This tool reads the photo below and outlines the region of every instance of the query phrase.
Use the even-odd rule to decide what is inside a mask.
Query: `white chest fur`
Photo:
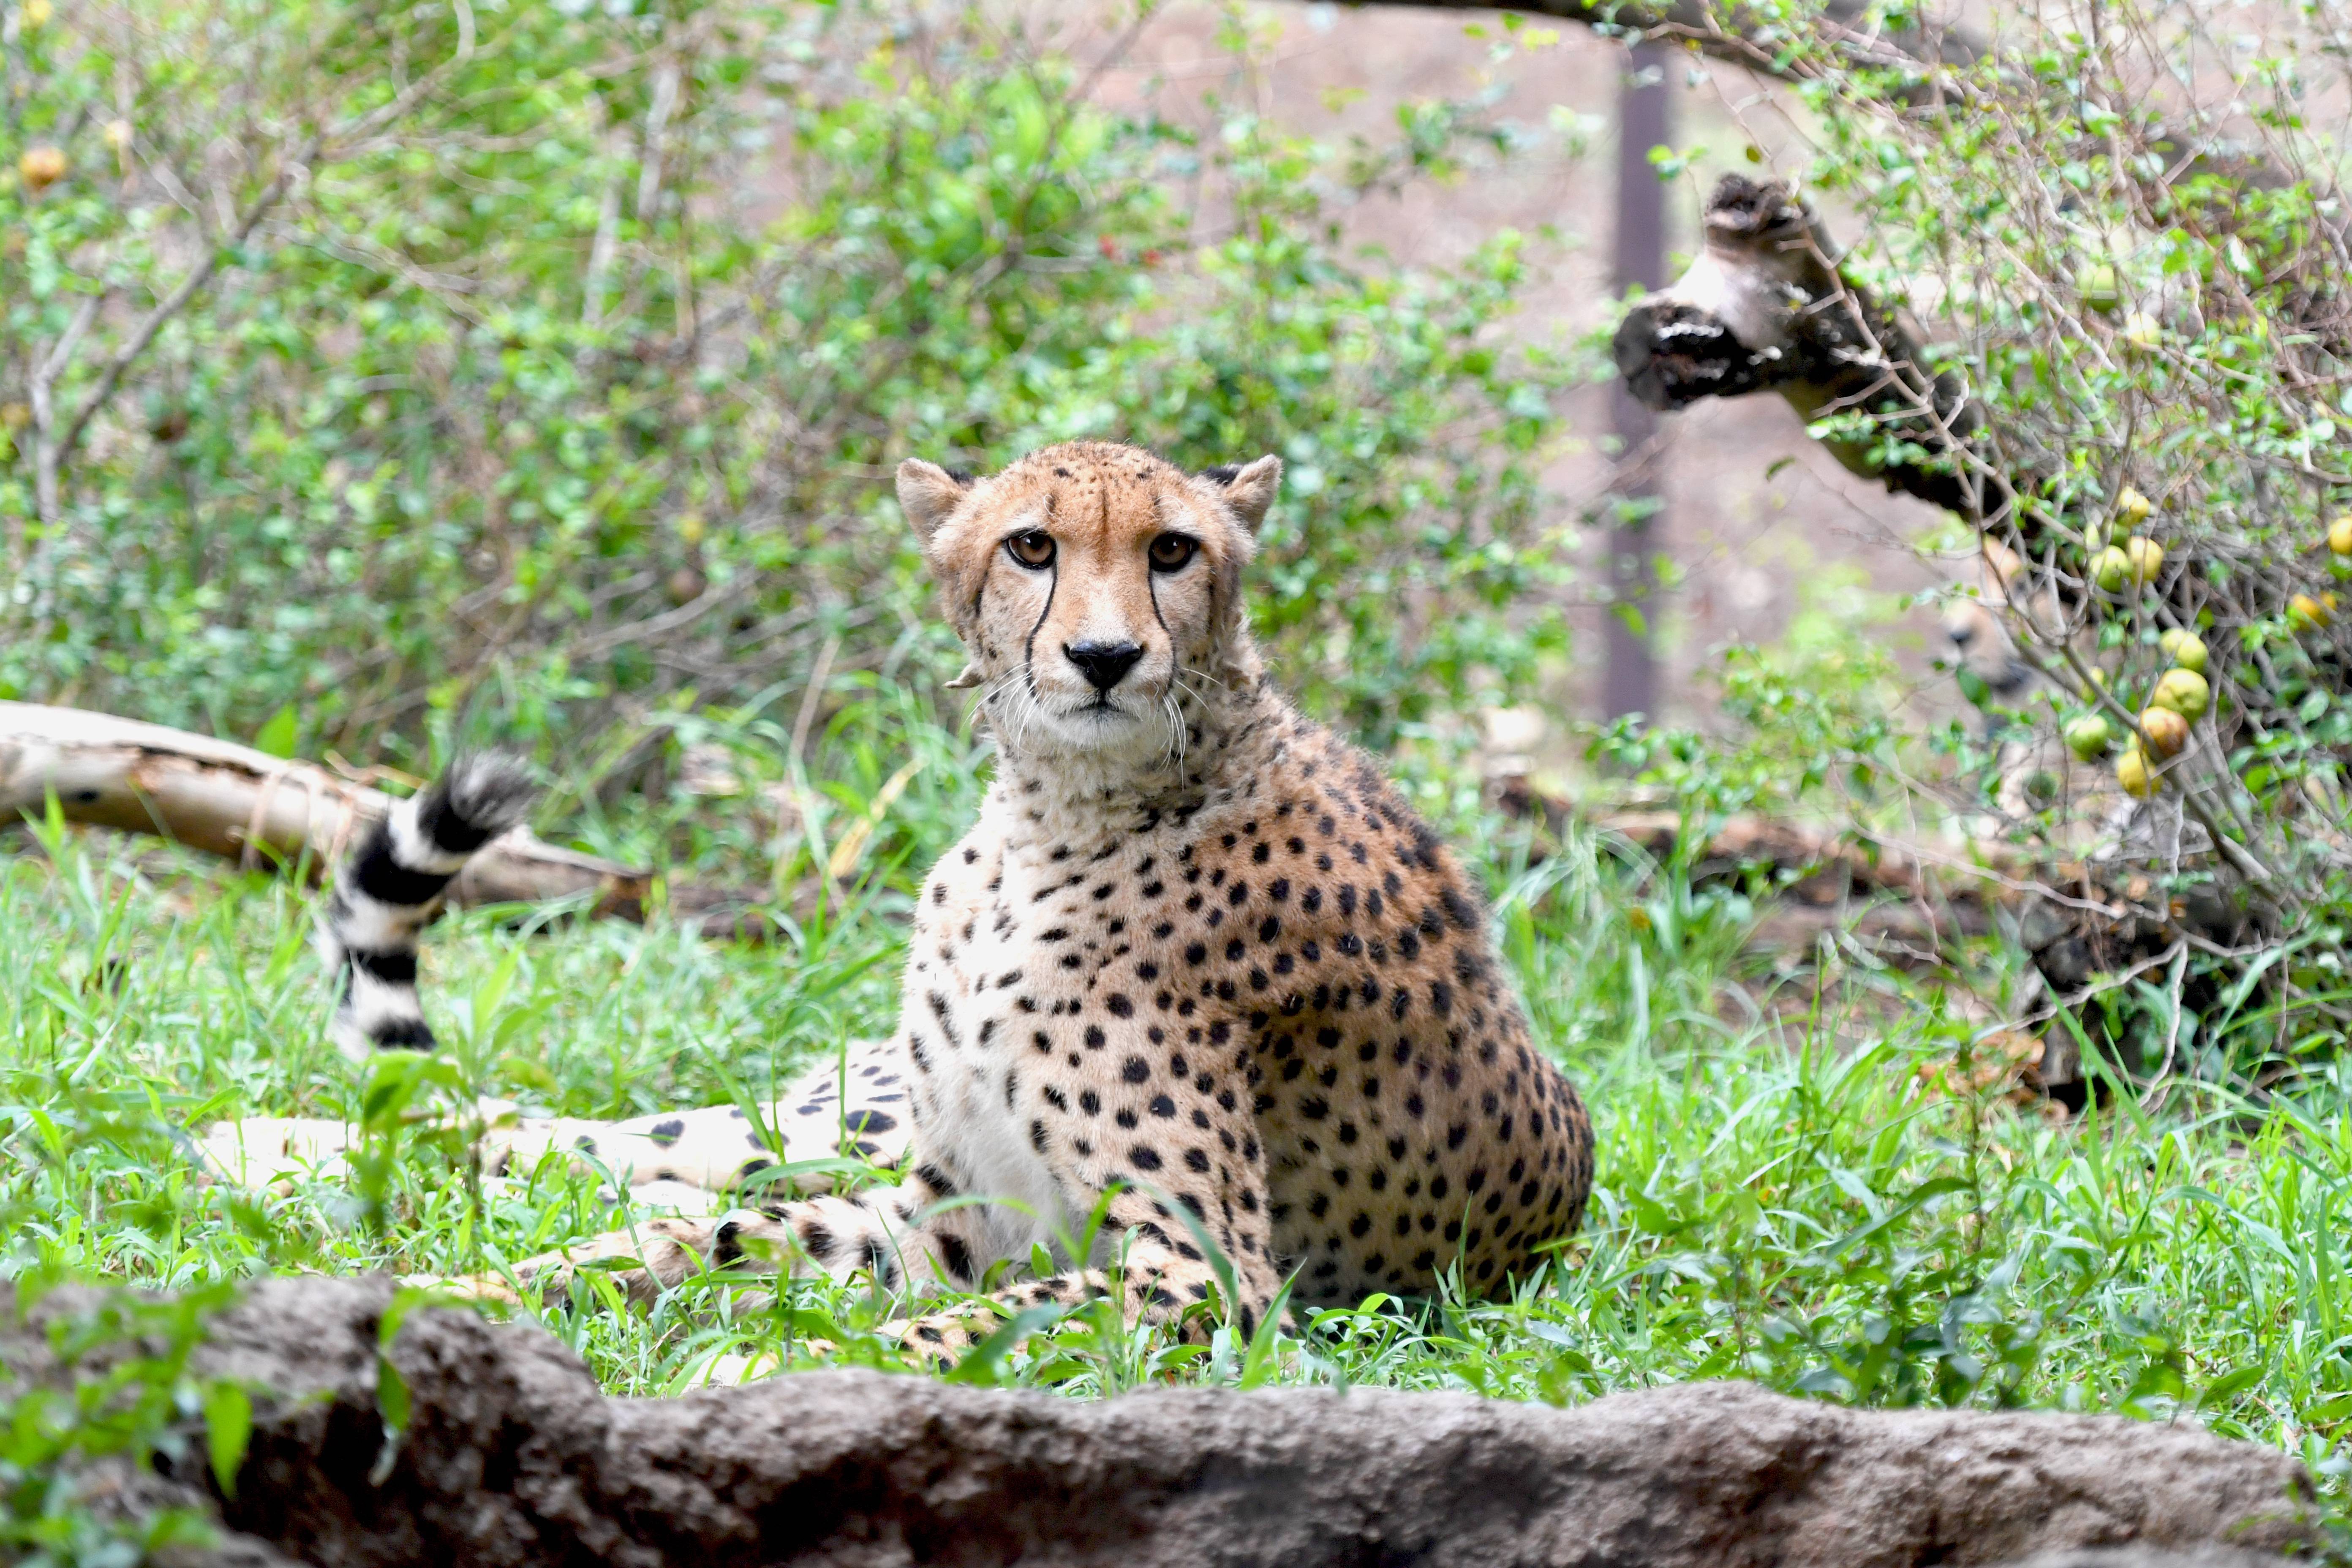
[[[1020,1258],[1035,1243],[1060,1253],[1062,1238],[1076,1235],[1087,1215],[1071,1210],[1041,1147],[1024,1071],[1034,1072],[1034,1018],[1043,932],[1054,926],[1057,902],[1048,891],[1063,879],[1060,868],[975,847],[982,831],[939,863],[922,897],[902,1001],[902,1025],[918,1068],[918,1160],[940,1170],[965,1196],[991,1200],[984,1213],[991,1253]]]

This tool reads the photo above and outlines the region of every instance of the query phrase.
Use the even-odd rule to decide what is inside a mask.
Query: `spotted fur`
[[[526,1177],[553,1156],[628,1190],[639,1209],[683,1208],[708,1214],[719,1194],[819,1191],[833,1186],[842,1160],[882,1171],[905,1163],[911,1130],[905,1058],[894,1042],[857,1042],[785,1088],[780,1099],[750,1106],[722,1105],[649,1114],[615,1122],[529,1115],[510,1102],[487,1099],[448,1122],[479,1133],[479,1154],[486,1175]],[[214,1124],[198,1141],[206,1167],[216,1177],[247,1187],[336,1173],[360,1133],[351,1123],[331,1119],[257,1117]]]
[[[584,1254],[641,1258],[629,1287],[646,1295],[708,1264],[869,1275],[888,1288],[971,1287],[1043,1247],[1063,1271],[1003,1289],[1003,1307],[1078,1301],[1118,1285],[1129,1311],[1198,1333],[1219,1284],[1212,1247],[1232,1265],[1234,1321],[1250,1331],[1288,1278],[1305,1301],[1349,1302],[1372,1290],[1429,1292],[1451,1273],[1473,1294],[1498,1293],[1578,1226],[1592,1177],[1591,1128],[1574,1089],[1539,1051],[1489,943],[1475,885],[1369,759],[1297,713],[1273,690],[1246,626],[1239,580],[1280,476],[1274,458],[1193,477],[1131,447],[1084,443],[1047,448],[984,480],[911,461],[899,470],[898,491],[972,665],[1000,761],[976,825],[934,868],[920,896],[890,1062],[903,1065],[914,1145],[896,1183],[612,1237],[530,1268],[550,1282]],[[974,1331],[966,1315],[934,1313],[902,1325],[915,1345],[942,1351]],[[1108,1220],[1089,1257],[1070,1257],[1067,1245],[1106,1199]]]

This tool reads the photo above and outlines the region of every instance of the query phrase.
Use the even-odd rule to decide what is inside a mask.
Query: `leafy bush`
[[[2081,927],[2051,973],[2053,1010],[2091,1030],[2119,1066],[2262,1086],[2343,1045],[2352,1005],[2338,951],[2352,918],[2352,818],[2343,784],[2352,743],[2338,585],[2352,578],[2352,472],[2340,460],[2347,332],[2340,278],[2351,255],[2336,177],[2348,121],[2310,74],[2340,19],[2326,5],[2253,34],[2197,0],[2078,16],[2004,14],[1976,41],[1904,5],[1875,8],[1860,32],[1835,8],[1787,0],[1742,14],[1742,36],[1693,38],[1795,82],[1808,128],[1779,168],[1849,247],[1800,259],[1790,349],[1749,369],[1782,383],[1842,462],[1963,514],[1939,543],[1984,559],[1959,592],[1992,600],[1992,626],[1957,674],[1986,723],[1931,736],[1945,761],[1903,755],[1899,731],[1807,689],[1758,710],[1737,758],[1670,738],[1612,735],[1604,743],[1689,796],[1789,801],[1828,781],[1868,783],[1863,812],[2011,837],[2005,865],[2044,865],[2050,902]]]
[[[1195,466],[1275,449],[1294,474],[1270,539],[1260,617],[1313,703],[1381,742],[1475,689],[1523,687],[1559,628],[1521,599],[1559,570],[1535,500],[1570,363],[1495,342],[1527,269],[1517,237],[1502,235],[1460,269],[1408,269],[1344,254],[1334,219],[1352,195],[1492,129],[1433,109],[1394,156],[1328,153],[1229,109],[1208,137],[1095,106],[1071,67],[965,13],[887,16],[849,8],[546,4],[415,10],[210,0],[150,16],[89,3],[18,14],[32,89],[16,111],[30,160],[0,195],[6,462],[0,469],[0,696],[72,701],[246,736],[290,706],[300,747],[397,759],[463,733],[601,758],[604,791],[635,782],[678,712],[762,707],[792,686],[865,670],[928,686],[946,657],[886,480],[908,454],[987,468],[1047,438],[1129,437]],[[1262,69],[1256,44],[1234,32],[1235,69]]]

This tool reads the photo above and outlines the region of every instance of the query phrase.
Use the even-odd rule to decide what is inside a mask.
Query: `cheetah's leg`
[[[1230,1268],[1234,1299],[1224,1305],[1243,1334],[1253,1334],[1280,1289],[1272,1244],[1265,1156],[1251,1109],[1256,1068],[1247,1047],[1172,1047],[1160,1028],[1115,1012],[1107,1023],[1046,1025],[1034,1033],[1040,1058],[1033,1069],[1006,1076],[1006,1094],[1058,1187],[1066,1213],[1090,1214],[1110,1194],[1095,1263],[1118,1258],[1126,1319],[1173,1327],[1195,1341],[1206,1339],[1211,1322],[1192,1310],[1220,1289],[1220,1270],[1206,1250],[1213,1246]],[[1099,1268],[1080,1268],[997,1293],[998,1306],[1074,1305],[1107,1291]],[[991,1328],[965,1310],[919,1318],[907,1328],[911,1344],[937,1351],[961,1349]]]
[[[1112,1051],[1089,1042],[1084,1059],[1122,1064],[1117,1087],[1081,1096],[1046,1072],[1012,1084],[1019,1113],[1054,1178],[1066,1213],[1089,1215],[1114,1186],[1097,1261],[1121,1260],[1122,1300],[1130,1319],[1176,1326],[1198,1340],[1208,1329],[1190,1310],[1220,1289],[1218,1269],[1201,1243],[1205,1239],[1224,1256],[1234,1279],[1234,1322],[1251,1334],[1280,1289],[1271,1245],[1265,1155],[1248,1110],[1247,1055],[1218,1073],[1198,1060],[1182,1066],[1138,1033]],[[574,1264],[594,1257],[634,1257],[646,1266],[616,1278],[633,1300],[646,1300],[706,1266],[745,1266],[765,1272],[870,1274],[886,1289],[975,1285],[1000,1258],[988,1249],[984,1206],[926,1213],[947,1191],[924,1166],[899,1186],[782,1205],[770,1213],[739,1212],[717,1219],[665,1221],[525,1263],[518,1272],[542,1287],[566,1280]],[[944,1356],[976,1342],[994,1327],[969,1303],[898,1325],[910,1347]],[[1075,1305],[1108,1290],[1103,1269],[1081,1268],[996,1292],[993,1305],[1005,1312],[1045,1303]],[[1106,1144],[1101,1136],[1114,1125],[1132,1130]]]
[[[798,1079],[754,1122],[740,1105],[656,1113],[618,1122],[543,1118],[492,1127],[485,1140],[485,1163],[497,1172],[521,1173],[552,1152],[578,1153],[611,1173],[624,1185],[676,1181],[713,1193],[730,1191],[776,1164],[855,1156],[879,1167],[898,1168],[906,1162],[912,1129],[904,1042],[896,1039],[858,1043]],[[790,1178],[801,1190],[827,1190],[835,1184],[832,1173],[804,1172]]]
[[[844,1279],[863,1273],[886,1291],[919,1294],[939,1286],[971,1288],[996,1259],[985,1258],[985,1210],[973,1206],[925,1215],[941,1195],[918,1174],[900,1186],[869,1189],[848,1197],[824,1196],[713,1218],[659,1219],[524,1262],[515,1271],[536,1294],[566,1293],[578,1265],[598,1258],[628,1258],[642,1265],[610,1275],[630,1301],[642,1305],[709,1267],[806,1278],[820,1273]],[[1192,1338],[1205,1338],[1205,1329],[1185,1318],[1188,1308],[1210,1299],[1218,1274],[1187,1228],[1155,1193],[1130,1187],[1111,1201],[1105,1230],[1119,1239],[1106,1249],[1119,1260],[1126,1318],[1183,1327]],[[1249,1247],[1246,1222],[1219,1245],[1235,1267],[1235,1321],[1252,1333],[1278,1289],[1265,1247],[1264,1198],[1236,1218],[1255,1218],[1261,1234]],[[996,1323],[977,1303],[967,1303],[889,1324],[885,1331],[927,1356],[949,1359],[985,1339]],[[999,1289],[990,1300],[1003,1317],[1040,1304],[1076,1305],[1112,1293],[1108,1270],[1085,1268]],[[1187,1194],[1171,1194],[1168,1200],[1192,1206]],[[1223,1227],[1214,1220],[1202,1226],[1213,1236]]]
[[[1217,1268],[1170,1205],[1181,1205],[1192,1214],[1232,1266],[1236,1300],[1230,1306],[1233,1321],[1244,1334],[1252,1334],[1272,1304],[1280,1286],[1269,1252],[1270,1234],[1262,1175],[1252,1205],[1233,1208],[1202,1201],[1201,1193],[1181,1185],[1126,1188],[1111,1200],[1103,1231],[1112,1241],[1097,1248],[1118,1262],[1123,1321],[1171,1327],[1191,1342],[1204,1342],[1216,1319],[1192,1311],[1223,1289]],[[967,1301],[886,1328],[923,1355],[949,1360],[982,1342],[998,1325],[986,1311]],[[1024,1309],[1045,1305],[1074,1307],[1113,1293],[1109,1269],[1087,1267],[1027,1281],[992,1293],[994,1312],[1007,1319]],[[1237,1223],[1224,1225],[1227,1211]]]
[[[644,1191],[653,1184],[678,1184],[713,1193],[729,1190],[780,1160],[790,1163],[856,1154],[874,1165],[896,1168],[905,1163],[911,1130],[904,1044],[895,1040],[857,1043],[798,1080],[753,1123],[740,1106],[720,1106],[650,1115],[616,1122],[555,1118],[523,1119],[505,1101],[485,1100],[477,1110],[487,1125],[482,1143],[485,1166],[494,1173],[521,1174],[554,1151],[591,1157],[622,1184]],[[342,1155],[362,1140],[356,1125],[332,1119],[256,1117],[215,1124],[200,1134],[197,1150],[209,1173],[234,1185],[256,1187],[340,1171]],[[831,1173],[807,1171],[793,1178],[800,1188],[822,1190],[834,1183]]]
[[[1224,1304],[1236,1329],[1250,1335],[1271,1308],[1281,1285],[1272,1248],[1265,1157],[1251,1111],[1253,1061],[1245,1047],[1225,1060],[1171,1049],[1140,1021],[1067,1026],[1059,1040],[1051,1023],[1038,1036],[1045,1062],[1067,1063],[1008,1076],[1006,1092],[1055,1182],[1066,1214],[1089,1215],[1110,1194],[1092,1264],[997,1291],[992,1304],[1003,1315],[1038,1305],[1073,1306],[1110,1292],[1106,1263],[1118,1260],[1125,1320],[1171,1327],[1196,1342],[1207,1339],[1215,1320],[1192,1310],[1223,1289],[1212,1246],[1230,1268],[1234,1300]],[[996,1327],[987,1310],[967,1302],[897,1325],[907,1343],[924,1354],[947,1359],[977,1342]],[[975,1276],[946,1258],[948,1279],[970,1286]]]
[[[706,1268],[730,1268],[757,1274],[827,1275],[842,1280],[864,1273],[885,1291],[922,1290],[941,1279],[969,1280],[984,1226],[980,1209],[965,1207],[929,1213],[946,1194],[919,1168],[897,1186],[868,1188],[849,1195],[829,1194],[773,1205],[766,1210],[738,1210],[721,1217],[658,1219],[524,1261],[515,1272],[536,1294],[566,1294],[579,1266],[600,1258],[634,1258],[641,1267],[614,1270],[610,1276],[630,1300],[642,1305]]]
[[[935,1207],[947,1194],[926,1165],[896,1186],[781,1204],[765,1212],[742,1209],[720,1217],[659,1219],[523,1262],[515,1272],[538,1294],[566,1294],[577,1266],[597,1258],[627,1258],[642,1265],[609,1275],[629,1300],[641,1305],[709,1268],[841,1279],[866,1274],[883,1290],[917,1295],[939,1287],[970,1289],[992,1264],[986,1206]],[[1177,1326],[1197,1340],[1207,1329],[1186,1314],[1217,1289],[1218,1274],[1192,1231],[1168,1205],[1181,1204],[1233,1265],[1237,1297],[1234,1321],[1252,1333],[1279,1288],[1271,1259],[1261,1160],[1254,1141],[1236,1136],[1234,1160],[1210,1171],[1247,1177],[1217,1191],[1196,1180],[1125,1188],[1110,1201],[1097,1252],[1118,1263],[1126,1318]],[[885,1330],[929,1358],[950,1358],[983,1340],[997,1326],[989,1308],[967,1302],[892,1324]],[[1076,1305],[1113,1293],[1106,1268],[1083,1268],[997,1289],[990,1299],[994,1313],[1008,1317],[1039,1304]],[[1100,1195],[1073,1185],[1066,1196],[1078,1211],[1091,1212]],[[1105,1170],[1101,1184],[1139,1178]]]

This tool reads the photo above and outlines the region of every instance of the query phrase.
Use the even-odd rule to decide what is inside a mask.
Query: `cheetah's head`
[[[1032,754],[1091,757],[1143,766],[1180,757],[1193,713],[1251,661],[1238,577],[1279,483],[1280,461],[1273,456],[1192,476],[1144,450],[1108,443],[1075,443],[1039,449],[996,475],[977,480],[913,459],[898,469],[898,498],[919,535],[950,620],[967,646],[999,743]]]

